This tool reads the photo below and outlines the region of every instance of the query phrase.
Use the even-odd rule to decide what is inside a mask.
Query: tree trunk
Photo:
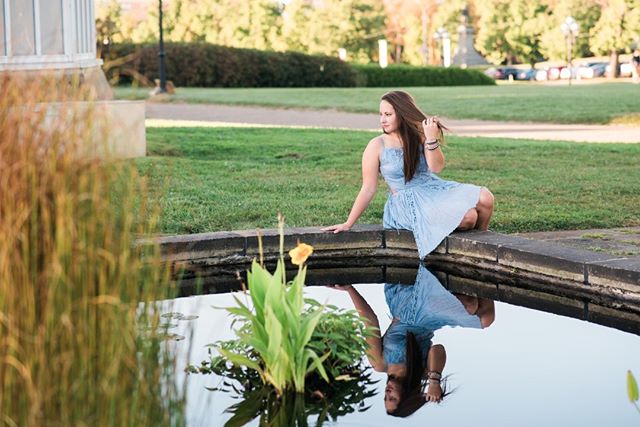
[[[611,50],[609,56],[609,69],[608,78],[611,79],[617,78],[619,74],[618,72],[619,58],[617,51],[613,50]]]

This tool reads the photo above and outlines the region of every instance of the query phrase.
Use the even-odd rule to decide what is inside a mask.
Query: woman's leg
[[[473,229],[476,225],[478,218],[478,212],[476,208],[472,208],[466,213],[458,227],[457,230],[464,231]]]
[[[487,230],[489,225],[490,220],[493,212],[494,202],[494,197],[492,193],[486,188],[482,188],[480,193],[480,197],[475,209],[477,212],[477,220],[475,224],[475,228],[479,230]]]

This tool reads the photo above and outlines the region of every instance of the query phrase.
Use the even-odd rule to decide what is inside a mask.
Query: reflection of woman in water
[[[368,358],[375,371],[388,373],[388,377],[384,400],[387,413],[396,416],[405,417],[413,413],[427,402],[440,402],[447,394],[442,374],[446,361],[445,348],[441,345],[432,343],[434,331],[447,325],[477,328],[486,328],[493,322],[495,314],[493,301],[474,297],[452,295],[442,286],[436,277],[421,265],[414,285],[385,284],[385,297],[392,316],[392,322],[382,338],[380,335],[379,323],[375,314],[364,298],[351,286],[336,286],[336,288],[347,291],[359,313],[376,332],[375,336],[368,338],[369,349]],[[427,384],[425,390],[423,386],[425,380]]]

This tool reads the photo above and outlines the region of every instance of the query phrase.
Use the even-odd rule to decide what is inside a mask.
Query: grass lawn
[[[318,226],[342,222],[346,219],[361,182],[360,171],[361,152],[375,132],[274,128],[147,128],[149,157],[134,160],[139,169],[150,176],[155,196],[160,199],[164,214],[162,228],[165,233],[190,233],[238,229],[275,228],[277,211],[284,213],[288,226]],[[500,232],[511,232],[627,226],[640,225],[640,144],[591,144],[500,139],[450,137],[446,148],[447,166],[440,177],[487,186],[496,195],[496,209],[491,229]],[[377,195],[359,223],[381,223],[387,188],[382,180]]]
[[[561,85],[518,84],[491,86],[451,87],[420,87],[406,88],[417,100],[426,113],[453,118],[468,118],[492,120],[567,123],[615,123],[640,124],[640,87],[629,83],[605,83],[567,86]],[[178,88],[177,94],[167,99],[172,102],[211,103],[321,109],[332,108],[357,112],[377,112],[380,96],[389,89],[381,88],[248,88],[238,89],[216,88]],[[117,87],[115,91],[117,99],[147,99],[149,88]]]

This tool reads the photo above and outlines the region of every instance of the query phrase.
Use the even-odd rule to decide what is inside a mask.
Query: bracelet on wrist
[[[427,145],[431,145],[438,144],[438,139],[432,139],[430,140],[426,140],[425,143]]]
[[[438,144],[435,145],[426,147],[428,151],[433,151],[439,148],[441,146]]]

